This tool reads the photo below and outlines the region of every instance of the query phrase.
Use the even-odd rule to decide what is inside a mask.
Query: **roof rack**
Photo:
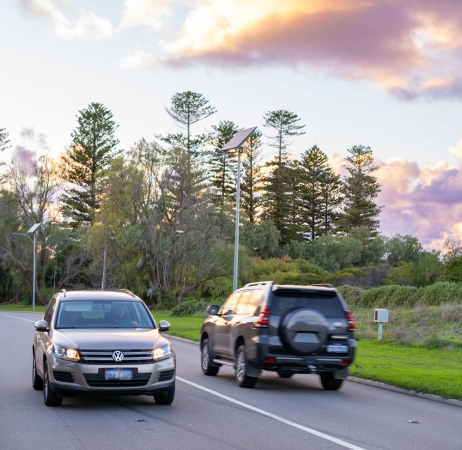
[[[63,289],[59,292],[63,293],[63,297],[66,297],[66,291],[67,290]]]
[[[127,289],[117,289],[117,291],[126,293],[132,296],[132,297],[136,298],[136,295],[134,293]]]
[[[325,287],[334,288],[335,286],[331,284],[327,283],[320,283],[318,284],[310,284],[310,286],[314,286]]]
[[[264,282],[259,282],[249,283],[244,286],[244,287],[259,286],[269,285],[273,285],[275,283],[272,281],[262,281]]]

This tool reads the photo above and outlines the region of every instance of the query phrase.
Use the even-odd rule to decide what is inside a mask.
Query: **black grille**
[[[119,350],[123,353],[124,357],[123,361],[117,362],[113,360],[112,355],[114,351],[120,349],[115,349],[111,350],[80,350],[81,362],[88,364],[97,364],[101,365],[126,363],[133,364],[146,364],[153,363],[152,353],[152,349],[147,349]]]
[[[164,381],[170,380],[174,375],[174,370],[167,370],[169,371],[165,371],[161,372],[158,380],[159,382]]]
[[[53,371],[53,376],[55,380],[61,382],[74,383],[74,378],[71,372],[59,371]]]
[[[106,380],[97,374],[84,374],[84,377],[88,385],[92,387],[136,387],[145,386],[148,382],[151,376],[151,373],[138,373],[137,377],[130,380]]]

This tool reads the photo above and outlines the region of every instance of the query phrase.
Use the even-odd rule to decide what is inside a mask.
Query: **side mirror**
[[[219,310],[219,306],[215,305],[209,305],[206,309],[206,313],[210,315],[217,315]]]
[[[159,331],[166,331],[170,330],[171,326],[171,325],[168,321],[164,320],[161,320],[159,323]]]
[[[35,322],[34,326],[36,330],[37,331],[44,332],[49,331],[47,321],[43,320],[38,320],[40,321]]]

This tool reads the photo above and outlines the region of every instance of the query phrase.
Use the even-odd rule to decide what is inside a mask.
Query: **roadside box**
[[[383,323],[387,323],[388,321],[388,310],[386,309],[375,309],[374,314],[374,321],[376,322]]]

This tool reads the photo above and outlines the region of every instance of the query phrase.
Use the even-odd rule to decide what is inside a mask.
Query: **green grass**
[[[165,334],[168,334],[188,339],[195,341],[199,341],[199,334],[201,326],[206,316],[202,315],[197,315],[180,317],[176,316],[171,316],[168,311],[152,311],[157,323],[161,320],[166,320],[170,322],[172,326],[172,330]]]
[[[382,382],[399,387],[425,393],[433,394],[448,398],[462,399],[462,373],[461,369],[462,355],[461,350],[433,350],[425,348],[414,348],[398,345],[391,345],[382,341],[371,341],[359,340],[355,363],[350,368],[350,374],[358,377]]]
[[[38,312],[42,313],[45,312],[46,307],[44,306],[36,306],[35,310],[33,310],[31,306],[13,305],[0,305],[0,311],[7,311],[28,312]]]

